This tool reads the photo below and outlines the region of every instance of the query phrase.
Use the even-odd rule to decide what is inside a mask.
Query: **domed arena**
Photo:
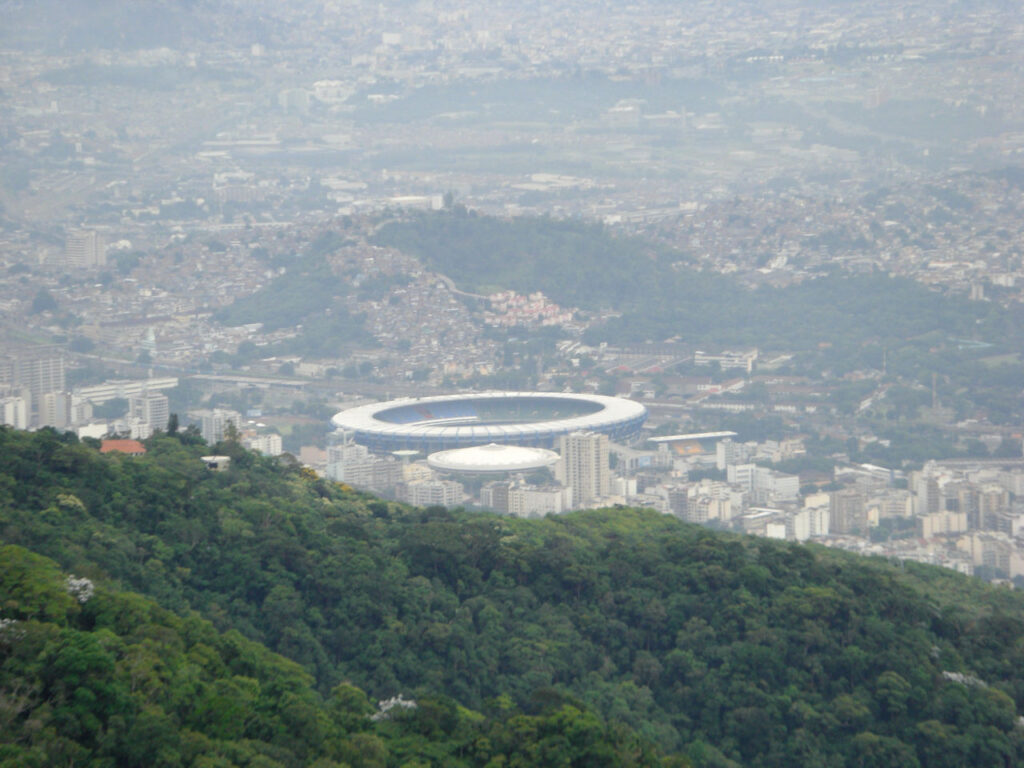
[[[647,417],[647,410],[643,405],[627,399],[597,395],[527,392],[491,392],[419,398],[408,398],[361,406],[337,413],[331,420],[335,428],[353,432],[355,441],[376,451],[417,450],[429,454],[439,451],[491,444],[554,448],[560,436],[581,430],[608,434],[613,441],[626,441],[638,434]]]

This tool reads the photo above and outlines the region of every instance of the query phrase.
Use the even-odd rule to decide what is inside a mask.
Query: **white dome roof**
[[[442,451],[430,455],[427,460],[429,465],[436,470],[454,472],[506,472],[525,471],[544,468],[552,465],[560,458],[556,452],[545,449],[491,443],[487,445]]]

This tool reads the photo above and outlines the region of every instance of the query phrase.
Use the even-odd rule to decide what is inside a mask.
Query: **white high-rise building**
[[[9,426],[22,430],[27,429],[29,424],[28,403],[24,397],[11,396],[9,397],[0,398],[0,424]]]
[[[729,464],[726,470],[728,482],[752,493],[755,503],[763,504],[772,501],[794,501],[799,494],[799,476],[782,473],[753,464]]]
[[[226,434],[229,423],[234,425],[235,429],[239,430],[242,423],[241,414],[233,410],[221,409],[214,409],[201,413],[201,419],[200,428],[203,439],[211,446],[223,440]]]
[[[146,392],[129,398],[129,416],[142,420],[154,430],[165,430],[169,420],[169,401],[166,395],[155,392]]]
[[[72,393],[69,399],[69,420],[70,424],[75,426],[87,424],[91,422],[93,418],[93,404],[89,401],[82,398]]]
[[[152,436],[153,432],[153,428],[146,422],[139,418],[129,416],[124,418],[115,420],[111,426],[112,433],[118,435],[124,435],[131,439],[138,440],[145,440]]]
[[[738,443],[729,438],[725,438],[716,444],[716,468],[720,470],[726,470],[730,465],[746,463],[749,460],[753,451],[750,444]]]
[[[243,446],[266,456],[278,456],[282,454],[283,450],[282,438],[279,434],[273,433],[249,433],[243,436],[242,441]]]
[[[798,541],[805,541],[812,537],[828,535],[829,531],[830,518],[829,507],[825,506],[817,506],[805,507],[790,514],[787,518],[787,524],[789,529],[787,537]]]
[[[83,230],[69,234],[66,239],[65,255],[68,266],[79,268],[85,268],[102,266],[106,265],[106,247],[101,235],[94,231]]]
[[[43,347],[22,350],[0,360],[0,384],[8,386],[13,394],[25,397],[30,424],[45,425],[52,422],[43,421],[41,412],[43,396],[49,393],[63,393],[66,389],[66,381],[64,359],[59,353],[55,354],[52,348]]]
[[[757,465],[749,463],[743,464],[729,464],[727,468],[727,481],[731,484],[741,486],[744,490],[752,491],[754,487]]]
[[[49,392],[42,395],[39,404],[38,422],[40,426],[48,426],[61,430],[69,426],[70,395],[62,392]]]
[[[594,501],[610,495],[609,440],[608,435],[590,432],[577,432],[559,437],[559,451],[561,458],[556,467],[556,475],[563,484],[572,488],[574,506],[581,508]]]

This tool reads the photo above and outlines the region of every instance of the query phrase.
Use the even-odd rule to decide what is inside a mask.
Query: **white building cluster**
[[[101,438],[111,434],[122,434],[134,439],[146,439],[156,430],[166,428],[169,416],[169,400],[160,390],[176,387],[179,379],[171,377],[149,379],[108,381],[102,384],[68,389],[64,354],[61,349],[43,347],[13,353],[0,360],[0,423],[19,429],[32,429],[44,427],[74,431],[81,437]],[[128,400],[128,410],[114,418],[101,420],[95,418],[94,409],[116,399]]]
[[[329,479],[352,486],[381,493],[393,492],[395,488],[404,478],[402,464],[392,456],[373,455],[365,446],[355,443],[353,432],[340,430],[332,435],[327,450],[327,460],[326,475]]]

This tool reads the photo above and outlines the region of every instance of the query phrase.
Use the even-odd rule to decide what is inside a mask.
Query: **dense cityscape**
[[[951,26],[924,4],[903,6],[897,19],[867,7],[810,9],[781,3],[760,15],[699,4],[682,9],[649,2],[641,13],[582,3],[554,19],[541,6],[421,3],[397,18],[376,4],[253,8],[216,37],[173,23],[147,45],[121,45],[128,21],[84,17],[59,41],[25,8],[20,38],[0,53],[3,94],[0,261],[8,276],[0,288],[5,350],[3,421],[13,427],[71,429],[81,437],[145,439],[175,412],[213,447],[229,421],[245,446],[274,455],[287,451],[326,476],[415,504],[486,505],[496,483],[524,497],[515,513],[530,517],[583,506],[644,505],[689,521],[940,564],[992,578],[1024,577],[1020,384],[1003,410],[963,401],[948,377],[901,375],[884,341],[871,365],[814,371],[793,366],[802,349],[758,339],[745,348],[710,347],[682,334],[631,345],[601,335],[618,308],[565,306],[541,291],[496,284],[483,291],[378,236],[390,220],[433,215],[548,216],[603,223],[607,237],[641,237],[686,268],[726,276],[747,289],[793,287],[831,270],[909,278],[943,295],[1010,307],[1021,302],[1021,234],[1024,116],[1015,94],[1023,27],[1008,8],[982,5]],[[474,389],[592,392],[634,398],[650,412],[643,434],[608,447],[598,493],[582,493],[557,468],[464,484],[418,457],[379,456],[328,430],[329,414],[361,402]],[[317,325],[268,299],[300,271],[299,254],[323,256],[316,269],[339,284]],[[939,430],[945,451],[900,456],[878,420]],[[1013,350],[992,349],[982,365],[1020,366]]]

